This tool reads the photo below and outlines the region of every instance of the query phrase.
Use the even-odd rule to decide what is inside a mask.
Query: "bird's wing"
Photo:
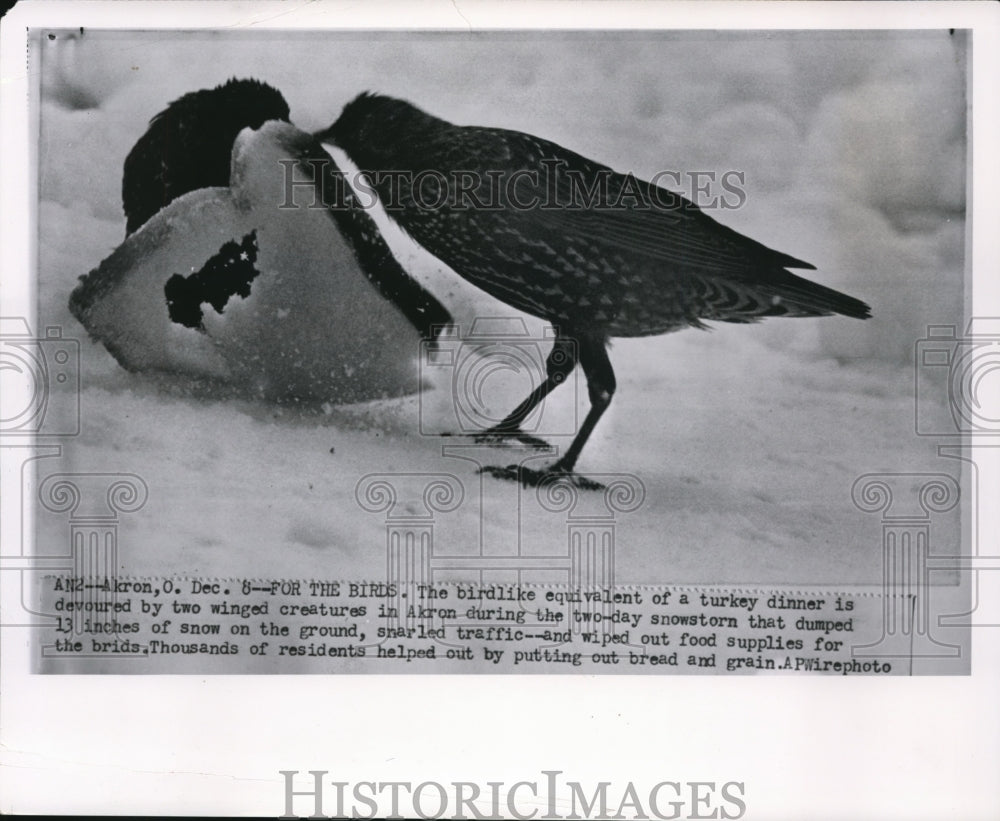
[[[787,268],[816,269],[809,263],[770,248],[714,220],[685,197],[629,175],[621,174],[548,141],[518,132],[493,129],[464,128],[462,141],[446,135],[441,143],[442,168],[477,168],[482,175],[492,168],[506,169],[504,183],[510,182],[505,212],[509,232],[533,240],[616,253],[631,266],[643,260],[653,264],[640,266],[671,279],[680,278],[722,293],[741,293],[744,298],[733,298],[732,321],[743,321],[744,314],[810,315],[836,313],[865,318],[871,313],[863,302],[790,273]]]
[[[654,185],[629,174],[621,174],[547,141],[509,131],[507,140],[522,144],[511,150],[534,158],[539,172],[537,185],[529,175],[519,175],[515,185],[521,203],[533,196],[550,205],[554,198],[556,207],[539,207],[530,215],[542,225],[570,236],[577,236],[607,246],[642,255],[680,269],[736,275],[758,271],[762,268],[790,268],[815,269],[810,263],[774,250],[719,223],[682,195]]]
[[[500,191],[507,217],[519,223],[532,234],[557,235],[644,256],[666,264],[666,268],[734,276],[753,274],[763,268],[816,268],[807,262],[769,248],[715,221],[685,197],[632,176],[621,174],[547,140],[516,131],[473,127],[454,127],[419,145],[421,156],[434,159],[433,168],[473,170],[483,182],[474,191],[482,202]],[[535,203],[535,207],[521,207],[527,203]]]

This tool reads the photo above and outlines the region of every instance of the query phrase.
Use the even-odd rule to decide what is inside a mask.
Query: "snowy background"
[[[63,456],[40,461],[40,476],[57,471],[128,472],[142,476],[151,492],[143,511],[123,517],[120,536],[123,572],[136,575],[179,573],[211,577],[384,578],[385,519],[358,506],[354,487],[368,473],[452,473],[466,487],[463,505],[438,519],[437,544],[449,553],[512,551],[519,535],[524,553],[557,553],[565,543],[565,519],[546,512],[516,486],[477,476],[471,461],[443,457],[441,438],[421,435],[421,420],[447,414],[448,388],[355,406],[270,404],[192,390],[182,382],[126,374],[69,314],[66,303],[78,277],[96,267],[125,237],[120,191],[122,162],[153,116],[181,94],[238,77],[253,77],[277,86],[290,104],[292,121],[305,131],[326,127],[358,92],[369,89],[399,96],[453,122],[514,128],[546,137],[593,159],[647,178],[659,171],[744,171],[746,205],[712,215],[744,234],[817,265],[809,277],[869,302],[873,319],[782,320],[614,343],[611,353],[620,389],[578,464],[584,475],[634,473],[646,487],[645,504],[617,521],[616,579],[621,583],[699,583],[880,584],[880,522],[851,505],[851,485],[862,473],[958,471],[935,454],[935,441],[914,436],[914,346],[929,324],[963,324],[966,150],[965,53],[962,33],[783,33],[358,35],[218,34],[158,35],[88,31],[42,34],[37,52],[42,71],[39,176],[38,325],[58,325],[82,343],[81,435],[65,446]],[[402,263],[444,301],[464,328],[477,316],[513,316],[513,311],[473,289],[390,226],[384,233]],[[576,399],[564,387],[545,406],[553,431],[566,430],[586,409],[582,381]],[[934,551],[953,550],[959,542],[958,513],[934,519]],[[41,516],[38,543],[66,544],[65,519]],[[487,463],[509,464],[515,453],[487,452]]]

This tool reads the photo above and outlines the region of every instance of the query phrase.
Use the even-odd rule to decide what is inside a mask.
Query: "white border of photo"
[[[744,782],[745,818],[988,818],[1000,812],[995,776],[1000,769],[997,626],[982,624],[973,631],[972,676],[910,680],[830,677],[493,676],[32,676],[26,631],[0,626],[0,811],[10,813],[280,815],[284,808],[284,770],[327,770],[327,781],[542,782],[545,769],[586,785],[654,785],[660,782]],[[1000,316],[1000,216],[992,185],[1000,179],[1000,133],[995,78],[1000,76],[1000,16],[997,5],[972,2],[848,3],[529,2],[517,5],[449,0],[421,3],[46,2],[17,5],[4,19],[0,55],[2,190],[0,315],[34,318],[35,221],[26,204],[38,200],[28,100],[38,89],[25,49],[27,27],[345,29],[595,28],[812,29],[972,29],[970,175],[970,254],[974,299],[969,316]],[[1000,534],[998,507],[980,505],[978,534]],[[1,538],[19,540],[20,512],[3,517]],[[998,476],[1000,451],[980,456],[980,476]],[[975,619],[1000,605],[983,598],[994,584],[981,584]],[[979,499],[996,498],[998,488],[980,488]],[[536,818],[546,817],[546,803],[539,797]],[[994,545],[979,545],[979,554],[997,554]],[[306,815],[308,798],[295,809]]]

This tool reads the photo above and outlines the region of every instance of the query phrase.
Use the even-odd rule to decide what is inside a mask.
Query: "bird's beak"
[[[335,124],[316,132],[312,135],[318,142],[332,144],[336,144],[333,135]]]

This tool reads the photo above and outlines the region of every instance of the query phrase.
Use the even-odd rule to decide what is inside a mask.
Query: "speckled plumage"
[[[769,316],[821,316],[835,313],[866,319],[871,313],[863,302],[790,273],[787,268],[814,268],[807,263],[771,249],[719,223],[685,199],[629,175],[623,175],[542,138],[511,130],[455,125],[425,113],[406,101],[364,93],[348,104],[334,124],[319,136],[340,146],[369,178],[388,212],[408,234],[465,279],[513,307],[552,322],[561,338],[574,340],[569,370],[579,361],[586,374],[592,407],[571,447],[548,473],[571,473],[579,453],[614,392],[616,380],[605,350],[608,338],[652,335],[704,324],[705,320],[745,323]],[[550,356],[548,378],[494,430],[515,434],[533,407],[567,375],[566,364],[555,364]],[[588,206],[585,192],[603,183],[608,186],[597,207]],[[493,472],[534,482],[543,477],[508,468]],[[442,200],[428,182],[438,173],[450,189]],[[461,190],[463,175],[472,182]]]
[[[559,324],[600,326],[608,336],[655,335],[706,320],[745,322],[768,316],[817,316],[836,313],[865,318],[869,307],[855,299],[789,273],[785,268],[814,268],[807,263],[771,249],[715,221],[688,200],[630,176],[623,175],[546,140],[511,130],[456,126],[431,116],[400,100],[364,94],[348,105],[328,134],[362,170],[408,173],[373,180],[382,200],[399,202],[389,213],[417,241],[468,280],[516,308]],[[424,171],[437,171],[450,180],[458,172],[474,172],[483,182],[467,196],[450,198],[442,207],[420,208],[410,181]],[[605,204],[637,202],[627,191],[639,192],[649,204],[669,200],[673,207],[581,207],[580,188],[573,189],[570,173],[589,185],[603,176],[608,188]],[[512,193],[496,208],[455,207],[454,202],[488,201],[491,194],[508,187]],[[547,200],[565,207],[518,209],[515,203]],[[544,188],[548,168],[561,171],[547,176],[553,189]],[[539,185],[526,176],[525,172],[538,173]]]

